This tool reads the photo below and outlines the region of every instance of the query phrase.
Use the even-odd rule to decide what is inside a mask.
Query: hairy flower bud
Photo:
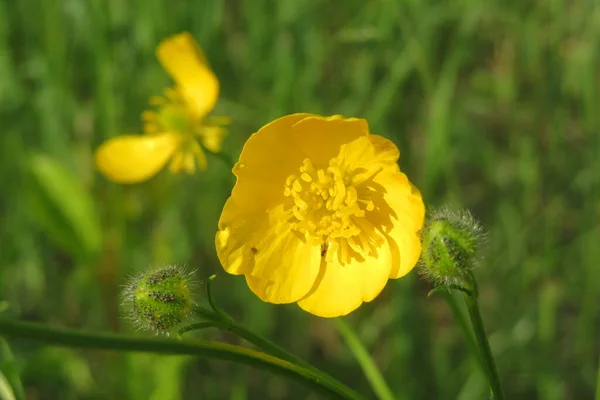
[[[163,268],[146,272],[131,280],[124,291],[124,306],[135,324],[142,330],[153,331],[157,333],[167,333],[173,328],[190,318],[192,314],[194,304],[191,291],[192,281],[192,274],[177,266],[170,266]]]
[[[477,251],[484,237],[482,227],[472,216],[468,210],[456,211],[444,207],[431,213],[422,232],[422,244],[423,248],[420,263],[421,274],[437,285],[462,285],[470,281],[468,277],[472,270],[477,264]]]

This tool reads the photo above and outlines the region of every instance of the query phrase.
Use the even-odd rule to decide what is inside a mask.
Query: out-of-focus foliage
[[[32,155],[25,161],[30,167],[31,177],[31,184],[27,189],[28,210],[34,223],[47,233],[48,237],[56,241],[57,246],[75,258],[82,258],[95,255],[99,251],[101,244],[101,235],[93,201],[89,192],[81,188],[76,176],[66,169],[56,160],[43,155]]]
[[[170,82],[154,56],[155,46],[169,34],[189,30],[203,48],[223,88],[215,114],[233,117],[223,150],[235,159],[248,135],[278,116],[300,111],[368,118],[372,131],[393,139],[401,149],[401,167],[421,190],[427,205],[450,203],[470,209],[490,232],[484,266],[475,271],[480,283],[482,311],[508,399],[591,399],[596,383],[600,328],[600,245],[600,131],[600,6],[595,1],[355,0],[206,0],[200,1],[0,0],[0,300],[7,301],[9,316],[83,329],[133,332],[119,314],[119,292],[127,277],[150,267],[178,263],[197,269],[198,280],[222,270],[215,257],[214,238],[218,216],[233,182],[226,164],[212,156],[209,170],[202,174],[173,176],[165,172],[143,184],[123,186],[109,182],[95,171],[92,156],[99,143],[116,134],[141,131],[140,116],[150,95],[160,93]],[[95,399],[116,398],[139,399],[308,398],[304,389],[267,374],[225,363],[195,359],[46,348],[26,343],[10,342],[27,398]],[[486,384],[442,298],[425,298],[430,286],[415,274],[390,284],[375,302],[364,305],[350,317],[399,399],[486,398]],[[369,387],[329,321],[309,316],[296,307],[263,304],[248,291],[242,278],[221,274],[214,284],[218,303],[244,323],[372,397]],[[201,336],[228,341],[236,339],[208,330]]]

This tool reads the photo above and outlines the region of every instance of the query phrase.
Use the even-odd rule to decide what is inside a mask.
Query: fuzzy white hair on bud
[[[438,286],[448,285],[469,286],[465,284],[470,282],[469,275],[478,264],[479,250],[485,238],[485,234],[481,225],[468,210],[454,210],[445,206],[439,209],[430,212],[422,232],[422,250],[419,268],[420,274]]]
[[[155,269],[144,272],[130,279],[124,288],[122,306],[128,319],[140,330],[153,332],[157,334],[168,334],[173,329],[192,318],[194,309],[193,290],[196,284],[193,278],[194,272],[179,266],[168,266],[161,268]]]

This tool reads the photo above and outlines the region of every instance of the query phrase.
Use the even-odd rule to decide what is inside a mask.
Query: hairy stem
[[[139,352],[147,352],[174,355],[186,355],[217,359],[235,362],[248,365],[274,373],[297,382],[324,396],[331,398],[362,400],[360,395],[343,385],[334,385],[311,370],[295,365],[287,361],[253,350],[242,347],[222,343],[198,340],[190,342],[167,339],[146,339],[106,333],[90,333],[73,330],[54,328],[38,323],[23,322],[0,318],[0,335],[20,340],[32,340],[52,345],[70,347]]]
[[[486,367],[489,383],[495,400],[504,400],[504,396],[500,382],[499,376],[497,370],[491,350],[485,330],[482,318],[480,312],[475,290],[475,295],[464,295],[465,300],[475,335],[475,338],[478,344],[483,362]]]
[[[230,317],[222,312],[217,313],[200,306],[194,310],[197,315],[213,324],[217,328],[223,331],[230,332],[254,345],[263,351],[277,357],[303,367],[308,367],[313,368],[310,364],[300,359],[283,348],[255,333],[238,323]],[[180,331],[188,332],[194,330],[184,326]]]
[[[459,301],[450,291],[440,291],[449,306],[453,314],[455,319],[458,323],[462,332],[473,355],[476,359],[482,373],[487,377],[488,373],[486,364],[482,357],[478,347],[478,343],[475,338],[473,331],[470,326],[469,319],[459,305]]]

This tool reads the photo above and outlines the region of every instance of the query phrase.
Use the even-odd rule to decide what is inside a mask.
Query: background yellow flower
[[[421,251],[419,234],[424,218],[424,206],[419,192],[411,185],[396,163],[400,154],[395,145],[383,137],[370,134],[365,120],[335,116],[327,118],[308,114],[294,114],[279,119],[265,126],[249,138],[234,169],[238,180],[223,210],[216,239],[217,253],[226,271],[233,274],[245,274],[250,289],[264,301],[274,303],[297,303],[305,310],[321,317],[334,317],[347,314],[359,307],[361,303],[371,301],[381,292],[389,278],[398,278],[408,273],[416,264]]]
[[[170,168],[172,172],[186,171],[194,172],[196,168],[205,169],[208,163],[201,147],[219,153],[221,142],[226,130],[217,125],[223,120],[205,118],[214,107],[218,98],[219,86],[217,78],[210,69],[202,52],[189,33],[182,33],[169,37],[161,42],[157,49],[157,56],[161,64],[177,85],[172,89],[168,89],[162,97],[152,97],[152,104],[157,107],[157,111],[148,111],[143,114],[145,135],[124,135],[110,139],[99,147],[96,153],[96,163],[100,171],[109,178],[120,183],[136,183],[147,179],[158,173],[171,159]]]

